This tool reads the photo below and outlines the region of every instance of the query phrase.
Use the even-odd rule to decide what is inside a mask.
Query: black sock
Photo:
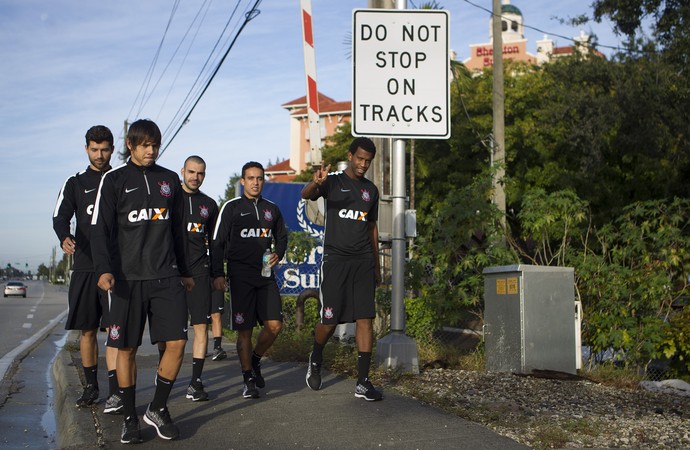
[[[94,385],[97,389],[98,387],[97,374],[97,365],[92,366],[88,367],[83,367],[86,383],[88,385]]]
[[[255,367],[260,367],[260,362],[262,358],[262,355],[258,355],[254,350],[252,353],[252,366]]]
[[[372,352],[358,352],[358,383],[362,383],[368,379],[371,360]]]
[[[123,414],[126,419],[132,417],[137,418],[135,400],[135,396],[136,386],[134,385],[129,387],[123,388],[119,388],[119,394],[122,399],[123,403]]]
[[[220,337],[214,337],[214,349],[219,349],[221,348],[222,336]]]
[[[201,381],[201,375],[203,370],[205,358],[193,358],[192,371],[192,380],[190,384],[194,384]]]
[[[169,380],[164,378],[158,373],[156,387],[154,397],[151,403],[151,410],[159,410],[166,407],[167,401],[173,386],[175,380]]]
[[[243,371],[242,373],[244,382],[247,382],[252,376],[253,378],[253,371],[251,370],[247,370],[249,371]]]
[[[323,350],[325,346],[325,344],[320,344],[315,341],[314,342],[313,347],[312,358],[311,356],[312,361],[321,364],[323,359]]]
[[[117,381],[116,370],[109,370],[108,373],[109,392],[109,396],[118,393],[118,386]]]

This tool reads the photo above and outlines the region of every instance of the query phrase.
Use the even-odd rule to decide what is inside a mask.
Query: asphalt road
[[[31,338],[62,313],[67,310],[67,285],[54,285],[41,281],[24,281],[28,288],[26,298],[12,296],[0,298],[0,328],[2,332],[2,339],[0,339],[0,359]]]
[[[20,448],[56,448],[57,431],[54,410],[54,396],[51,369],[56,357],[64,346],[68,333],[63,329],[67,310],[67,288],[36,281],[27,282],[29,289],[27,298],[11,297],[0,299],[0,325],[4,331],[0,346],[0,378],[0,446],[7,449]]]

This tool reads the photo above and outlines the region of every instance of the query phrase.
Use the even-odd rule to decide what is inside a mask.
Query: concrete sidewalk
[[[157,437],[155,430],[143,421],[142,416],[154,393],[153,381],[158,360],[157,348],[149,344],[147,334],[137,356],[138,371],[137,402],[144,443],[139,447],[175,449],[179,448],[230,449],[282,448],[359,449],[387,447],[401,449],[521,449],[529,448],[478,425],[396,394],[384,392],[384,401],[368,402],[354,397],[354,380],[342,378],[325,371],[322,390],[313,392],[305,384],[306,364],[278,363],[264,359],[262,372],[267,382],[260,399],[245,399],[241,397],[242,381],[234,343],[224,341],[223,346],[229,358],[216,362],[207,357],[202,379],[211,400],[204,402],[193,402],[184,397],[191,374],[191,332],[185,359],[168,404],[171,415],[182,435],[176,441],[165,441]],[[53,368],[58,426],[58,441],[60,448],[120,448],[122,416],[103,415],[103,404],[109,391],[102,350],[99,365],[100,404],[89,409],[78,409],[73,404],[81,392],[79,351],[63,349]],[[77,335],[73,334],[67,342],[74,343]]]

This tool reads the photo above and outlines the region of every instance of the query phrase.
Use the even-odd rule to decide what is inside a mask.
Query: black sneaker
[[[256,387],[259,388],[265,388],[265,381],[261,373],[261,362],[255,363],[253,359],[252,362],[252,369],[255,381]]]
[[[321,375],[321,363],[312,362],[312,355],[310,352],[308,367],[306,376],[306,380],[307,386],[313,390],[319,390],[322,384]]]
[[[155,428],[159,437],[168,440],[172,440],[179,437],[179,430],[174,424],[171,418],[167,406],[159,410],[151,410],[151,406],[149,403],[144,417],[144,421]]]
[[[132,416],[125,419],[123,423],[121,438],[121,444],[137,444],[143,442],[141,436],[139,422],[136,416]]]
[[[99,388],[92,384],[88,384],[83,390],[83,394],[76,402],[76,407],[85,407],[90,406],[96,403],[98,399],[99,395]]]
[[[244,381],[243,398],[259,398],[260,396],[258,389],[256,387],[256,383],[255,378],[251,377]]]
[[[215,348],[213,352],[212,359],[214,361],[219,361],[225,359],[227,356],[226,352],[223,349],[219,347],[220,348]]]
[[[357,382],[355,389],[355,398],[362,398],[368,401],[378,401],[383,399],[383,395],[378,391],[374,387],[367,377],[364,382]]]
[[[203,384],[199,380],[197,382],[190,384],[187,389],[186,394],[186,398],[191,400],[195,402],[198,401],[204,401],[208,400],[208,394],[204,390]]]
[[[104,414],[110,414],[114,415],[121,414],[123,409],[123,402],[121,398],[118,394],[113,394],[106,399],[104,410]]]

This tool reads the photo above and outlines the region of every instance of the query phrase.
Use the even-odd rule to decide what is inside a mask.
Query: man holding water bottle
[[[279,291],[272,268],[284,257],[288,239],[283,217],[277,205],[261,196],[264,184],[264,168],[260,163],[251,161],[243,165],[240,182],[243,187],[243,194],[223,204],[213,234],[212,261],[214,289],[223,290],[229,284],[231,303],[231,328],[237,331],[237,349],[244,381],[243,398],[260,398],[258,388],[265,388],[265,381],[261,373],[261,358],[274,342],[282,328],[282,305]],[[257,323],[263,326],[252,350],[252,332]],[[223,269],[223,260],[227,261],[227,282]]]

